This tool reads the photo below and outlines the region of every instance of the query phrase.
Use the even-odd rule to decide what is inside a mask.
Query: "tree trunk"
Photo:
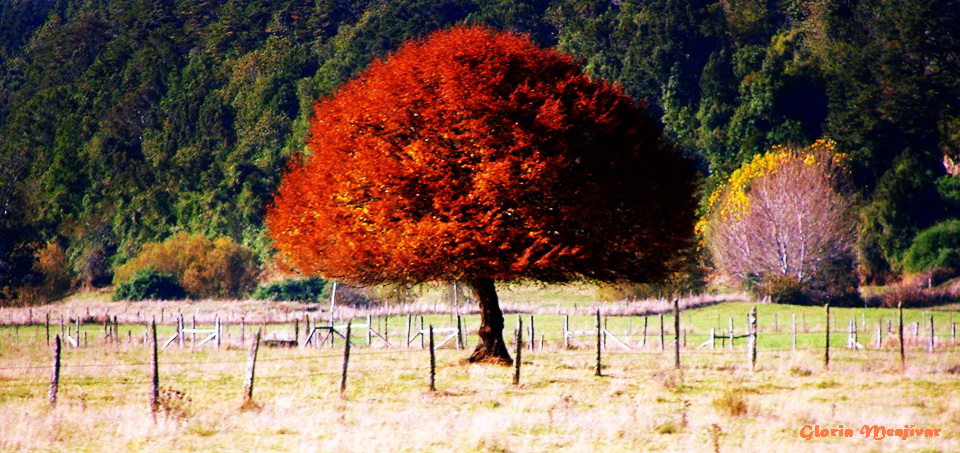
[[[470,281],[481,312],[481,325],[478,333],[480,340],[475,350],[469,358],[469,362],[482,362],[500,364],[511,367],[513,361],[508,351],[503,338],[504,320],[500,307],[493,279],[479,278]]]

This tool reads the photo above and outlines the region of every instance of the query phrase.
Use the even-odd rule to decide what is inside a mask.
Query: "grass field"
[[[79,451],[134,450],[163,451],[703,451],[837,451],[960,451],[960,352],[950,341],[949,325],[958,312],[905,310],[905,325],[935,317],[939,352],[925,352],[926,325],[921,323],[920,338],[908,346],[906,371],[901,373],[896,343],[874,351],[870,337],[880,319],[896,321],[896,310],[833,309],[835,327],[843,331],[854,317],[871,328],[859,339],[869,347],[862,351],[844,349],[846,334],[833,333],[830,370],[823,370],[823,308],[759,305],[759,369],[750,373],[743,339],[731,350],[697,349],[711,327],[727,326],[732,315],[740,334],[751,303],[723,303],[681,313],[681,329],[692,331],[682,352],[683,370],[673,370],[672,337],[667,336],[667,351],[659,352],[659,318],[649,317],[647,346],[640,348],[643,317],[610,317],[606,328],[635,347],[629,352],[610,347],[603,355],[603,377],[594,377],[595,339],[587,338],[573,350],[561,349],[562,315],[535,314],[537,337],[544,336],[544,349],[524,352],[520,386],[512,385],[513,368],[462,363],[468,351],[438,350],[437,392],[428,392],[429,355],[416,343],[412,349],[382,347],[379,341],[366,348],[363,333],[356,336],[344,399],[339,395],[342,361],[342,341],[332,349],[260,349],[254,395],[258,407],[242,408],[242,388],[247,366],[247,348],[239,346],[238,326],[232,326],[222,349],[173,346],[160,354],[161,386],[181,393],[167,392],[158,421],[153,422],[148,405],[150,373],[148,348],[141,344],[143,325],[121,324],[122,343],[104,344],[100,325],[86,325],[89,347],[65,349],[57,408],[48,408],[50,348],[45,344],[44,326],[0,328],[0,448],[10,451]],[[858,433],[863,424],[891,427],[940,428],[941,436],[869,439]],[[800,431],[807,424],[836,429],[841,424],[854,430],[854,437],[801,438]],[[388,331],[393,341],[405,335],[406,316],[390,317]],[[293,337],[291,324],[268,325],[268,337]],[[590,329],[595,320],[579,314],[570,320],[574,329]],[[451,326],[451,315],[426,315],[425,324]],[[790,351],[793,314],[798,319],[798,351]],[[173,325],[160,326],[161,341],[173,334]],[[477,317],[465,317],[468,330],[476,329]],[[512,329],[516,315],[507,315],[508,330]]]

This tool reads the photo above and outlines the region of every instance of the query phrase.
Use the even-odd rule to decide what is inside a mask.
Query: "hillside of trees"
[[[904,270],[907,251],[920,232],[960,216],[960,178],[947,172],[960,157],[960,4],[955,0],[719,0],[557,0],[276,0],[272,1],[204,0],[0,0],[0,298],[15,298],[16,288],[44,278],[37,265],[43,250],[56,250],[76,286],[97,287],[111,284],[114,271],[151,243],[185,232],[228,238],[251,249],[266,264],[272,253],[262,218],[291,156],[303,151],[313,103],[407,40],[460,23],[472,23],[530,34],[537,43],[573,54],[591,75],[618,82],[632,96],[646,99],[672,139],[699,164],[706,194],[740,165],[778,144],[801,146],[829,137],[849,159],[859,221],[856,244],[857,270],[863,283],[878,283]]]

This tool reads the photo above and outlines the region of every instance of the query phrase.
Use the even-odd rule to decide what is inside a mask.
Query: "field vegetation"
[[[97,451],[105,449],[165,451],[269,450],[336,451],[677,451],[761,451],[793,449],[825,451],[952,451],[960,447],[960,400],[950,396],[959,391],[960,355],[947,327],[960,316],[956,310],[904,310],[905,326],[934,317],[938,339],[937,353],[926,353],[924,328],[918,340],[907,342],[907,366],[901,372],[896,343],[887,341],[876,351],[870,334],[860,334],[865,351],[844,348],[849,318],[873,327],[881,319],[896,321],[896,309],[835,308],[830,370],[823,367],[823,307],[759,306],[759,355],[757,372],[750,372],[743,338],[732,349],[697,348],[710,328],[734,318],[739,335],[751,303],[726,302],[683,311],[680,328],[689,331],[679,373],[673,367],[673,336],[668,333],[665,351],[660,352],[658,315],[648,317],[648,342],[642,347],[642,316],[606,317],[607,329],[633,347],[630,352],[608,345],[603,354],[603,377],[595,377],[595,337],[580,337],[568,351],[562,347],[562,316],[547,298],[523,306],[533,312],[537,335],[544,347],[523,351],[520,386],[512,386],[513,369],[469,364],[464,361],[476,339],[470,334],[462,352],[448,344],[437,352],[437,392],[428,391],[429,356],[417,340],[404,349],[406,315],[373,319],[377,330],[386,332],[394,346],[387,349],[377,337],[368,347],[362,331],[355,331],[346,394],[339,395],[344,342],[321,348],[259,348],[253,406],[241,407],[248,346],[239,344],[239,326],[230,325],[223,347],[192,348],[189,336],[183,350],[174,344],[160,353],[161,409],[154,424],[148,402],[150,384],[149,349],[142,344],[145,325],[122,323],[120,343],[104,343],[101,324],[84,324],[89,339],[87,347],[65,348],[58,403],[55,409],[48,408],[51,347],[46,346],[44,326],[0,327],[0,425],[4,426],[2,449]],[[245,302],[167,302],[157,303],[168,315],[158,334],[161,342],[175,333],[169,317],[177,308],[188,314],[248,312],[246,338],[248,345],[259,319],[292,319],[314,304],[277,303],[274,310],[244,312]],[[831,437],[803,440],[798,431],[806,424],[830,428],[879,424],[895,428],[912,425],[942,429],[943,436],[876,439]],[[154,310],[154,303],[111,303],[90,295],[67,306],[79,313],[108,309],[113,313]],[[580,313],[570,317],[573,330],[590,330],[595,321],[584,295],[573,291],[559,310]],[[293,338],[292,323],[266,324],[266,339]],[[425,314],[425,325],[455,326],[455,317],[447,313]],[[791,351],[791,318],[798,318],[798,351]],[[0,315],[7,321],[25,316],[25,309],[4,309]],[[521,296],[532,288],[515,286],[504,292],[505,308],[514,293]],[[479,326],[479,317],[471,314],[463,318],[469,334]],[[507,331],[513,328],[517,314],[507,309]],[[34,308],[35,317],[41,314],[52,306]],[[504,334],[514,353],[513,334]],[[358,311],[353,322],[366,322]],[[527,327],[530,314],[522,314]]]

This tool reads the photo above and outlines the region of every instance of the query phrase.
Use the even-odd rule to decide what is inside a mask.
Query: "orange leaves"
[[[689,243],[693,209],[693,174],[689,165],[659,137],[659,128],[644,116],[643,109],[611,84],[590,81],[567,55],[539,48],[526,37],[474,27],[458,27],[403,46],[393,55],[372,65],[357,79],[344,85],[333,97],[317,102],[308,146],[313,153],[286,174],[267,216],[267,225],[281,255],[302,271],[351,281],[418,280],[480,277],[506,279],[526,277],[548,280],[566,280],[579,277],[640,279],[655,276],[663,270],[662,257]]]

